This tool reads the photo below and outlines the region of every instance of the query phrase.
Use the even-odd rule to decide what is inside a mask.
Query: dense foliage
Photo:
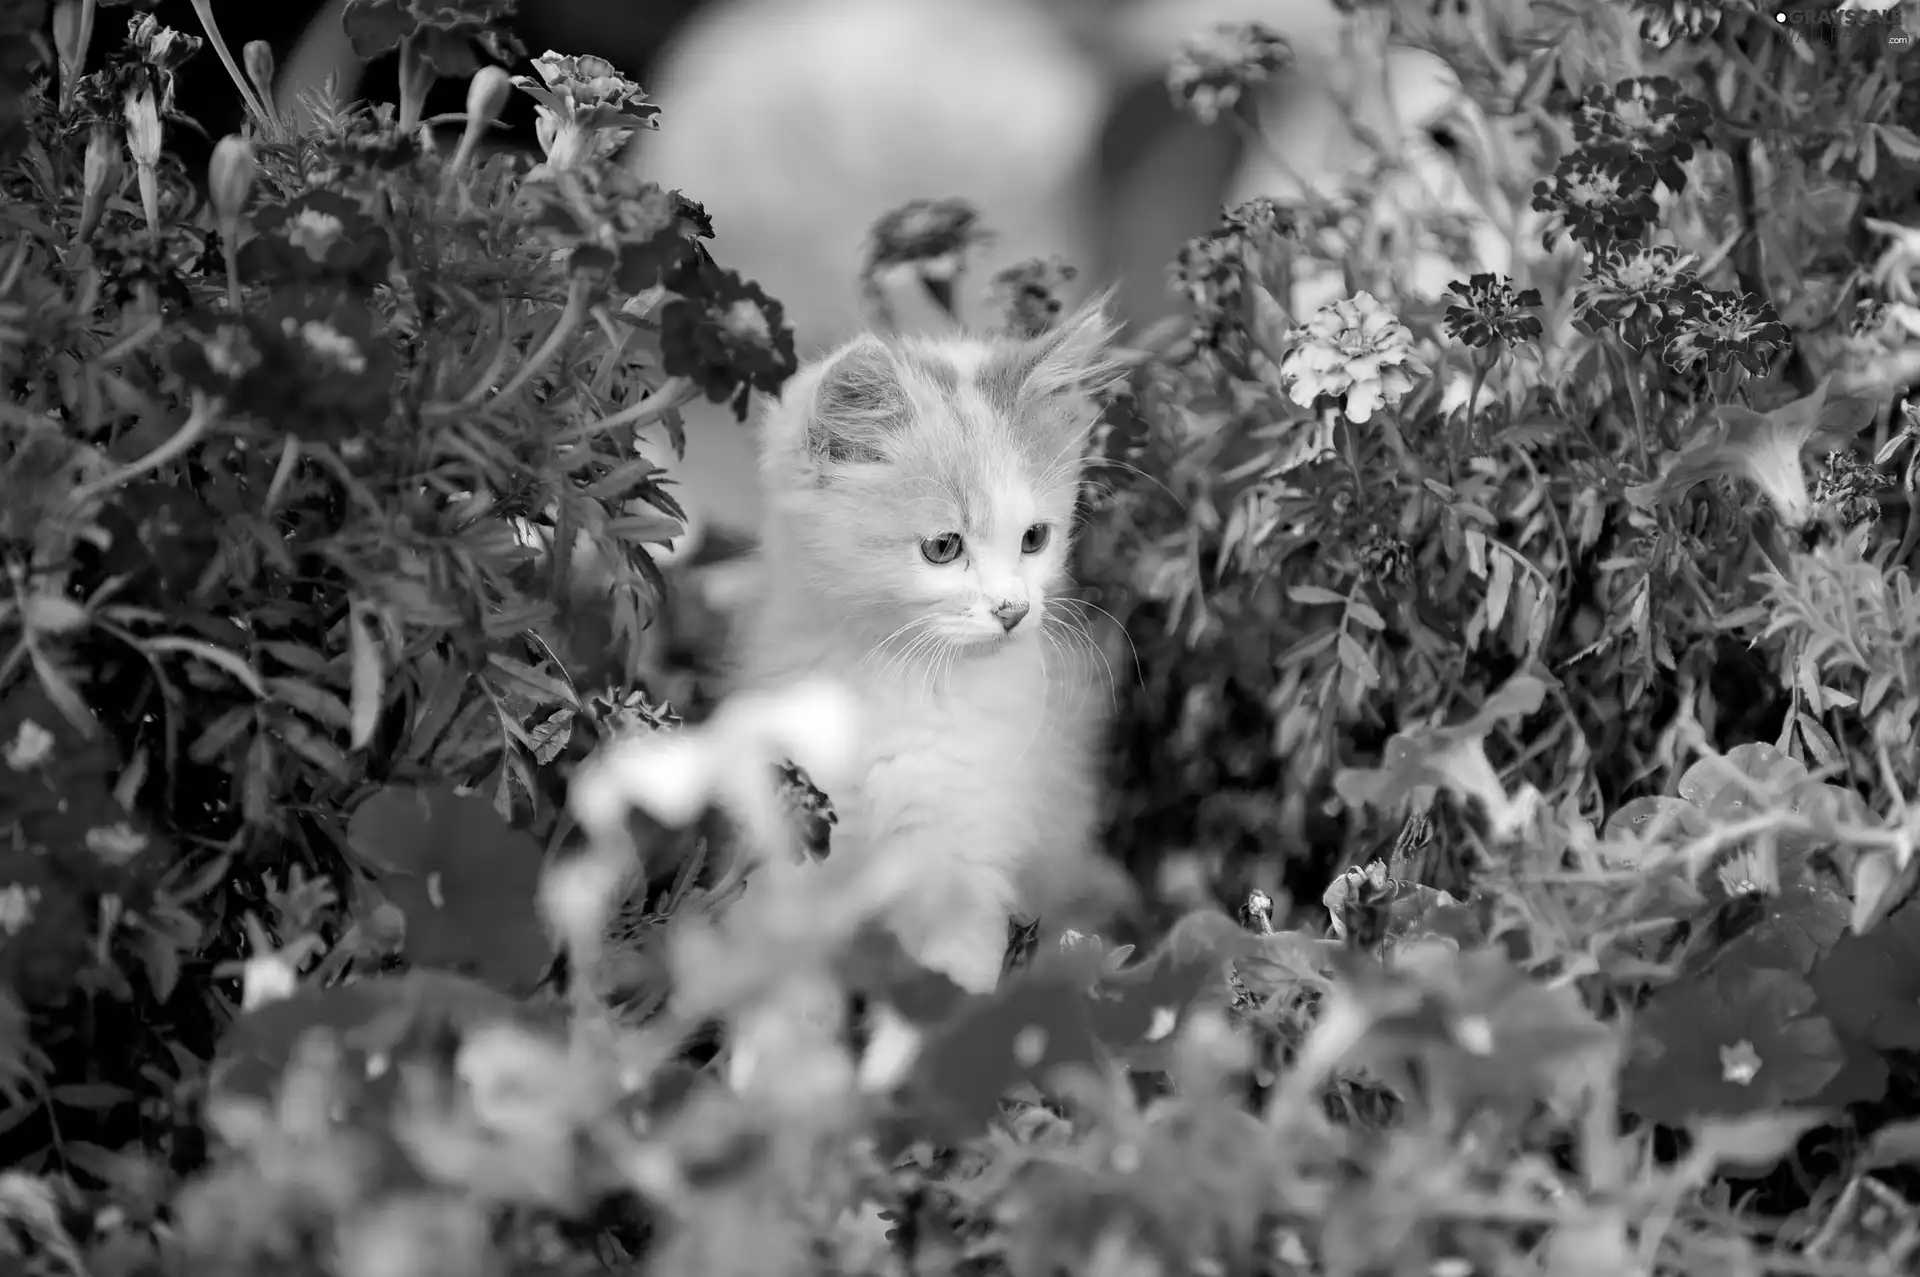
[[[692,400],[749,408],[795,370],[780,304],[711,258],[708,212],[625,162],[656,108],[599,58],[525,53],[507,31],[511,0],[348,0],[346,30],[364,54],[399,50],[398,104],[316,102],[298,128],[272,107],[270,57],[102,0],[0,4],[0,1116],[0,1264],[37,1274],[1007,1273],[1406,1274],[1895,1273],[1920,1262],[1920,857],[1920,644],[1920,407],[1920,58],[1901,40],[1914,12],[1755,11],[1748,1],[1349,3],[1353,63],[1420,49],[1462,86],[1448,115],[1404,137],[1355,126],[1371,156],[1351,184],[1251,200],[1182,250],[1171,272],[1189,313],[1130,342],[1135,373],[1103,417],[1072,605],[1115,674],[1112,852],[1143,884],[1135,915],[1037,954],[1017,931],[1002,992],[968,1000],[870,932],[859,871],[833,859],[831,794],[848,746],[840,688],[712,707],[717,616],[699,571],[655,561],[684,519],[666,480]],[[966,255],[992,219],[959,199],[917,202],[876,225],[863,287],[882,326],[901,282],[970,312]],[[1168,69],[1168,91],[1200,120],[1262,140],[1249,91],[1287,70],[1287,42],[1256,24],[1200,33]],[[172,74],[190,57],[219,57],[250,113],[201,174],[173,159]],[[990,281],[997,323],[1044,331],[1075,269],[1037,260]],[[539,104],[539,157],[489,148],[488,126],[515,91]],[[467,77],[466,113],[423,120],[428,87]],[[740,875],[793,864],[789,890],[739,896]]]

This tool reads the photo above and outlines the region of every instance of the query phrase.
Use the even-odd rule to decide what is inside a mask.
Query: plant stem
[[[550,362],[587,315],[590,285],[586,276],[575,276],[570,282],[569,292],[565,308],[544,342],[521,366],[514,376],[494,398],[503,399],[517,392]],[[466,405],[476,404],[485,396],[486,388],[484,384],[473,388],[461,402]]]
[[[402,37],[399,51],[398,72],[400,98],[397,126],[402,134],[410,135],[419,128],[423,115],[426,96],[437,79],[437,74],[431,63],[420,52],[414,36]]]
[[[60,107],[63,114],[71,108],[79,81],[85,71],[85,64],[96,19],[98,0],[78,0],[79,8],[71,64],[61,66]]]
[[[238,90],[249,113],[265,136],[273,136],[273,117],[258,97],[225,43],[213,14],[210,0],[190,0],[210,44]]]
[[[163,466],[187,452],[203,437],[218,417],[217,403],[196,392],[188,419],[171,437],[145,455],[79,487],[70,499],[69,507],[80,507],[93,499]]]
[[[144,214],[152,243],[157,247],[162,241],[162,223],[159,204],[159,193],[156,167],[152,164],[136,162],[136,176]]]
[[[237,220],[220,226],[220,234],[223,263],[227,278],[227,297],[230,310],[237,315],[241,312],[242,302],[237,265],[237,243],[240,229]]]
[[[636,431],[650,424],[671,410],[691,401],[695,397],[698,387],[690,378],[678,376],[669,378],[644,399],[598,421],[572,428],[553,437],[552,441],[556,446],[579,442],[621,427],[629,427]]]
[[[1616,332],[1608,331],[1603,341],[1613,351],[1620,366],[1632,409],[1639,457],[1644,472],[1650,477],[1654,474],[1648,437],[1650,430],[1642,387],[1639,381],[1635,357]]]

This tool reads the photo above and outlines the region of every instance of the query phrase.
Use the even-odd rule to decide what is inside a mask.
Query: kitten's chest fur
[[[1062,685],[1062,671],[1043,668],[1038,651],[1027,647],[967,662],[947,671],[939,682],[915,681],[911,676],[873,680],[860,688],[867,734],[860,780],[836,804],[842,820],[835,846],[854,856],[905,854],[934,845],[957,864],[917,866],[937,879],[947,867],[1005,874],[1026,907],[1049,852],[1069,855],[1082,849],[1091,815],[1089,764],[1071,687]]]

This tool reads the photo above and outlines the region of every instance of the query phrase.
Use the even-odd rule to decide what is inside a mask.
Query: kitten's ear
[[[1094,394],[1109,388],[1126,374],[1129,365],[1116,354],[1114,344],[1120,326],[1110,315],[1113,290],[1109,289],[1077,307],[1051,328],[1021,344],[1007,363],[995,371],[1011,382],[1012,397],[1045,396],[1066,392]]]
[[[806,453],[819,465],[872,463],[885,460],[885,442],[909,416],[908,396],[891,352],[882,342],[870,335],[857,339],[829,358],[815,385],[805,417]]]

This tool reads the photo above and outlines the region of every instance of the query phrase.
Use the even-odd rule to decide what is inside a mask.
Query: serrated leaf
[[[1344,606],[1348,603],[1345,596],[1326,588],[1308,584],[1299,584],[1288,588],[1287,595],[1292,601],[1307,606]]]

